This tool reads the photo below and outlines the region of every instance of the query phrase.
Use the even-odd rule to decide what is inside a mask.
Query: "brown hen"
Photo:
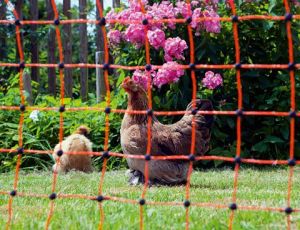
[[[191,150],[192,120],[193,114],[187,112],[178,122],[170,125],[165,125],[159,122],[156,117],[152,114],[152,124],[151,153],[152,156],[189,155]],[[120,132],[121,134],[121,145],[124,154],[141,155],[145,155],[147,146],[147,114],[130,114],[126,113],[123,119]],[[186,183],[189,162],[185,160],[149,160],[149,184],[163,184],[170,185]],[[203,116],[199,114],[195,114],[196,132],[196,136],[195,155],[203,155],[209,148],[210,134],[210,130],[213,120],[213,115]],[[147,94],[143,88],[135,83],[128,77],[123,81],[122,86],[128,94],[128,105],[127,110],[148,110],[148,105]],[[130,174],[129,183],[135,185],[144,182],[144,174],[145,160],[127,158],[127,162],[130,169]],[[197,110],[212,110],[212,105],[210,101],[206,100],[196,100],[195,105]],[[192,101],[187,107],[187,111],[192,111]]]

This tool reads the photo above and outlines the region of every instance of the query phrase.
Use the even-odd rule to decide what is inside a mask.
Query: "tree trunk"
[[[48,55],[47,62],[52,64],[57,63],[55,56],[56,45],[55,44],[55,31],[51,26],[48,32]],[[48,68],[48,90],[50,95],[56,96],[56,73],[55,68]],[[50,20],[54,20],[54,13],[51,4],[51,0],[47,0],[46,2],[47,6],[47,19]]]
[[[97,51],[103,51],[104,49],[104,43],[103,34],[100,26],[97,26],[96,29],[96,35],[97,33],[96,39],[96,43]],[[97,7],[96,14],[97,19],[101,18],[100,17],[100,15],[98,11],[98,9]],[[101,1],[102,6],[103,6],[103,2]]]
[[[80,57],[80,62],[83,63],[87,63],[88,61],[87,57],[88,55],[88,49],[87,30],[87,24],[79,24],[80,47],[80,53],[79,51]],[[80,71],[80,80],[81,90],[80,88],[81,93],[81,97],[83,101],[87,101],[88,89],[88,69],[86,68],[81,68]],[[86,11],[87,1],[85,0],[79,0],[79,15],[80,19],[85,19],[87,18]]]
[[[0,29],[0,61],[4,61],[7,55],[6,48],[7,50],[6,43],[6,38],[7,36],[6,31],[6,27],[4,24]],[[5,20],[6,18],[6,5],[7,4],[3,3],[2,4],[0,7],[0,20]]]
[[[106,94],[106,88],[104,76],[103,71],[102,69],[98,69],[96,72],[97,82],[97,88],[96,86],[97,93],[96,91],[97,97],[97,102],[99,102],[104,101]],[[97,26],[96,29],[96,43],[97,51],[104,51],[104,43],[103,34],[100,26]],[[95,63],[98,64],[103,64],[104,60],[104,55],[103,57],[99,57],[95,59],[97,60],[98,58],[100,62],[102,59],[102,63]],[[99,15],[98,7],[96,11],[96,16],[99,20],[100,17],[100,13]],[[101,0],[101,2],[103,8],[103,3]],[[98,55],[102,55],[102,52],[101,54]]]
[[[64,63],[67,64],[71,64],[72,62],[72,43],[71,24],[64,24],[63,27],[63,39],[64,59]],[[64,73],[65,93],[65,97],[72,97],[73,80],[72,75],[72,69],[70,68],[65,68]],[[72,15],[70,11],[71,7],[70,0],[64,0],[63,3],[63,14],[69,19],[71,19]]]
[[[22,81],[23,79],[24,90],[25,90],[27,94],[26,97],[26,101],[27,101],[29,105],[33,105],[33,97],[32,92],[31,79],[30,75],[26,72],[24,70],[23,74],[23,78]]]
[[[31,30],[31,34],[30,32],[31,38],[31,47],[30,45],[31,61],[33,63],[39,63],[39,48],[38,40],[39,42],[37,31],[37,25],[32,25],[30,26]],[[30,0],[30,11],[31,19],[34,20],[38,20],[38,0]],[[31,70],[31,79],[37,82],[39,82],[39,68],[37,67],[32,67]]]
[[[113,8],[119,8],[120,6],[120,0],[113,0]]]
[[[22,8],[23,4],[23,0],[17,0],[15,5],[15,9],[17,12],[20,20],[24,19],[23,18]],[[16,61],[19,62],[20,58],[19,51],[17,43],[17,40],[16,43]],[[20,31],[21,41],[21,45],[23,51],[23,37],[21,32]]]

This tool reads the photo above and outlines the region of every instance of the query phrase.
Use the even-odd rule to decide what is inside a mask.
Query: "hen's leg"
[[[129,177],[128,181],[130,185],[136,185],[143,184],[145,183],[145,179],[144,175],[140,171],[131,169],[129,169],[126,173]],[[165,183],[158,181],[160,180],[155,179],[151,180],[149,178],[148,183],[148,185],[149,187],[154,186],[158,186],[165,185]]]
[[[127,174],[128,174],[129,178],[128,181],[130,185],[136,185],[143,184],[144,182],[144,176],[140,171],[136,170],[130,169]]]

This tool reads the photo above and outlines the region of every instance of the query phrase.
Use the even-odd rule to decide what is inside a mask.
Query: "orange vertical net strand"
[[[147,155],[150,159],[151,154],[151,150],[152,130],[152,118],[153,117],[148,114],[147,115],[147,140],[146,155],[144,159],[144,175],[145,179],[143,189],[139,203],[139,226],[141,230],[144,229],[144,219],[143,210],[144,212],[143,206],[145,203],[145,198],[147,190],[149,183],[149,161],[145,159]],[[142,12],[145,17],[142,22],[138,22],[143,24],[145,36],[145,50],[146,66],[150,67],[149,69],[145,68],[147,72],[147,93],[148,111],[152,111],[152,88],[151,69],[150,51],[150,47],[147,34],[148,32],[148,21],[146,17],[146,13],[144,5],[142,1],[138,0]]]
[[[17,159],[15,174],[13,187],[13,191],[10,193],[11,195],[8,202],[8,220],[6,224],[6,229],[10,229],[11,223],[13,216],[13,196],[17,195],[17,190],[19,177],[19,173],[23,151],[23,131],[22,133],[23,127],[24,118],[25,102],[25,97],[23,91],[23,68],[25,67],[24,60],[24,56],[23,52],[21,34],[20,30],[21,24],[18,12],[13,8],[13,13],[15,17],[16,35],[17,49],[20,63],[19,64],[19,89],[21,101],[20,110],[20,116],[18,130],[18,140],[19,148],[18,152]],[[5,0],[6,5],[11,4],[9,0]]]
[[[237,19],[236,9],[235,4],[233,0],[229,0],[229,4],[231,8],[232,16],[233,21],[232,19],[233,32],[235,51],[236,63],[236,67],[237,67],[241,64],[240,61],[240,49],[238,31],[238,20],[234,20],[234,18]],[[229,221],[229,229],[231,230],[233,228],[234,212],[237,206],[236,203],[236,199],[238,184],[238,179],[239,167],[240,167],[238,163],[236,163],[234,171],[234,184],[232,196],[232,204],[230,205],[231,211]],[[242,111],[242,99],[243,97],[242,92],[241,73],[240,68],[236,68],[237,92],[238,90],[238,108],[237,112],[241,115]],[[237,130],[236,128],[237,135],[236,157],[237,158],[235,159],[240,158],[241,152],[241,128],[242,130],[241,123],[241,116],[237,116]]]
[[[184,205],[186,209],[185,216],[186,224],[185,226],[186,230],[190,229],[189,228],[189,212],[190,200],[189,202],[190,196],[190,182],[193,169],[193,162],[191,161],[190,160],[187,175],[186,189],[185,200]],[[190,24],[187,25],[188,34],[190,49],[190,60],[191,66],[195,64],[195,48],[192,29]],[[191,68],[192,92],[192,109],[196,109],[197,85],[197,82],[195,74],[195,69]],[[196,129],[195,116],[193,116],[192,119],[192,126],[191,141],[190,154],[191,156],[195,154],[196,134]],[[188,8],[188,13],[190,18],[192,18],[192,12],[191,7],[190,0],[186,0],[186,1]]]
[[[283,3],[285,8],[286,16],[286,27],[288,46],[289,61],[289,65],[294,65],[294,53],[293,49],[292,26],[292,20],[293,16],[291,15],[289,3],[287,0],[284,0]],[[291,94],[290,95],[291,111],[292,113],[296,111],[295,90],[295,72],[294,68],[290,68],[292,69],[289,69],[290,81],[290,90]],[[290,162],[295,160],[294,159],[294,153],[295,131],[295,117],[291,116],[290,119],[290,139],[289,156]],[[291,197],[292,187],[293,177],[294,165],[290,165],[289,170],[288,182],[287,197],[287,209],[291,209]],[[291,213],[286,212],[287,214],[287,229],[290,230],[291,228]]]
[[[110,67],[109,64],[109,51],[108,46],[107,35],[105,25],[106,22],[104,17],[102,3],[98,0],[96,2],[96,6],[100,17],[99,24],[101,27],[103,37],[104,45],[104,66],[103,64],[105,82],[106,90],[106,107],[110,112],[110,101],[111,101],[109,81],[109,72],[108,72]],[[103,186],[105,175],[107,163],[107,158],[109,155],[108,149],[109,147],[109,125],[110,127],[109,118],[109,112],[106,110],[105,119],[105,129],[104,150],[104,154],[106,154],[106,157],[104,157],[99,185],[98,190],[98,195],[102,197],[103,190]],[[104,220],[104,212],[101,202],[99,205],[100,219],[100,221],[98,227],[99,230],[103,228]]]
[[[60,113],[59,118],[59,135],[60,149],[62,149],[63,133],[63,126],[64,118],[63,120],[64,104],[64,69],[63,71],[64,65],[64,59],[62,41],[59,25],[60,23],[59,19],[59,15],[55,1],[56,0],[51,0],[51,4],[54,14],[54,21],[57,45],[58,49],[59,57],[59,62],[58,66],[59,70],[60,88],[60,101],[61,106],[59,110]],[[55,204],[54,201],[56,197],[56,192],[55,194],[56,189],[57,179],[57,172],[60,162],[60,161],[59,157],[56,161],[56,167],[53,171],[53,175],[51,191],[52,192],[50,196],[49,195],[50,201],[50,206],[47,218],[45,224],[45,229],[49,229],[50,222],[54,212],[54,208]]]

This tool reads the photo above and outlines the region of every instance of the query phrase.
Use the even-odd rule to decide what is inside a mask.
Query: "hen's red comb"
[[[128,76],[123,80],[123,84],[129,82],[131,78]]]

